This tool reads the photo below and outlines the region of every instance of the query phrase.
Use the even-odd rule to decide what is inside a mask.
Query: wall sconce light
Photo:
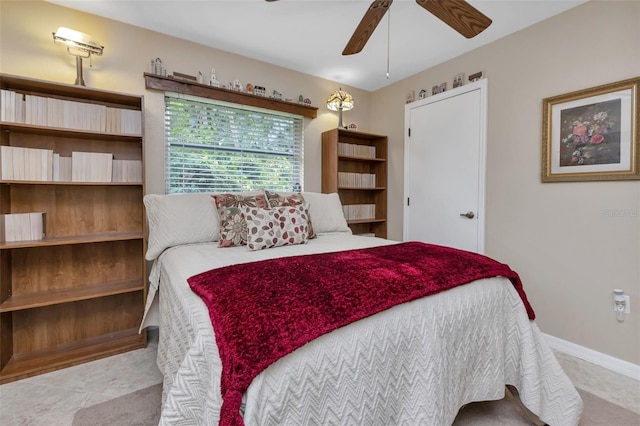
[[[354,100],[352,96],[345,91],[344,92],[341,88],[332,94],[327,101],[327,108],[330,110],[339,112],[339,121],[338,128],[344,128],[342,118],[342,110],[349,110],[353,109],[354,105]]]
[[[82,58],[90,58],[91,54],[100,56],[102,55],[104,47],[92,39],[92,37],[86,34],[64,27],[60,27],[53,35],[54,43],[65,45],[69,54],[76,57],[76,64],[77,76],[75,84],[84,86],[85,85],[82,72]]]

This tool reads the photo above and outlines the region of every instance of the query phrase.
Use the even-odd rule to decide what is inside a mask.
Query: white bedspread
[[[246,425],[451,425],[461,405],[474,401],[502,399],[505,384],[514,385],[519,391],[522,402],[549,425],[577,425],[582,411],[582,400],[558,363],[535,323],[528,320],[523,304],[509,280],[501,277],[483,280],[398,306],[325,335],[302,347],[270,366],[254,380],[244,397],[244,420]],[[197,273],[229,264],[293,255],[368,247],[392,242],[379,239],[341,234],[319,237],[304,245],[250,252],[244,247],[220,249],[216,243],[186,245],[169,249],[158,258],[152,268],[148,308],[158,288],[160,313],[160,339],[158,349],[158,366],[164,375],[163,402],[160,425],[217,425],[221,400],[219,387],[221,366],[209,315],[203,301],[189,289],[186,279]]]

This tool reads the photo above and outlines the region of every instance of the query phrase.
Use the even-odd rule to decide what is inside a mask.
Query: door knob
[[[469,219],[471,219],[475,217],[475,214],[471,211],[470,211],[466,213],[461,213],[460,216],[465,217]]]

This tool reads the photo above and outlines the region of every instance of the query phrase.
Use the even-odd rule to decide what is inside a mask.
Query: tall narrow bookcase
[[[372,235],[383,238],[387,237],[387,151],[388,138],[384,136],[346,130],[337,128],[322,133],[322,193],[338,193],[345,210],[345,215],[349,226],[354,234]]]
[[[0,87],[3,91],[0,144],[4,147],[23,147],[50,150],[64,157],[71,157],[73,152],[111,153],[113,160],[132,160],[139,165],[141,176],[132,182],[53,180],[0,179],[0,214],[44,212],[45,237],[41,240],[0,242],[0,383],[5,383],[146,346],[146,332],[138,333],[146,297],[144,194],[144,176],[143,97],[0,74]],[[17,113],[8,103],[29,97],[51,106],[28,106],[26,112]],[[138,122],[125,124],[91,114],[97,109],[135,118]],[[70,102],[75,109],[61,111],[60,101]],[[16,168],[5,160],[2,166]],[[13,92],[13,98],[5,96],[7,92]],[[58,114],[66,114],[63,121]]]

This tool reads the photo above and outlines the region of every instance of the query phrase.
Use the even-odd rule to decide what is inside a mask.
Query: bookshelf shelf
[[[386,187],[360,187],[342,186],[338,186],[339,191],[340,190],[344,190],[363,191],[379,191],[386,190]]]
[[[386,219],[361,219],[359,220],[348,220],[347,223],[350,224],[359,224],[378,223],[382,223],[386,222]]]
[[[5,301],[0,306],[0,313],[16,311],[79,301],[98,298],[131,292],[137,292],[143,290],[144,284],[144,280],[140,278],[133,280],[119,281],[80,286],[67,289],[61,289],[41,292],[37,293],[12,296]]]
[[[5,132],[21,133],[25,133],[42,136],[58,136],[71,138],[84,139],[92,138],[111,141],[120,141],[136,143],[141,143],[142,134],[109,133],[107,132],[91,131],[66,128],[41,126],[30,124],[18,123],[14,122],[0,121],[0,124]]]
[[[68,181],[62,173],[54,180],[40,169],[48,166],[48,158],[20,170],[20,156],[0,181],[0,215],[43,212],[45,237],[41,240],[0,242],[0,384],[146,346],[146,333],[138,333],[146,296],[145,225],[143,199],[144,191],[144,134],[143,117],[144,106],[142,96],[124,94],[15,76],[0,74],[3,101],[13,99],[16,110],[0,109],[0,147],[12,156],[22,148],[52,152],[73,159],[76,153],[110,154],[115,166],[117,160],[132,161],[142,168],[142,177],[127,174],[125,182]],[[87,120],[60,127],[55,116],[39,117],[39,124],[30,124],[26,117],[33,119],[35,108],[28,114],[27,95],[55,106],[65,101],[82,111],[100,111],[120,117],[109,123],[109,115],[87,115]],[[90,180],[105,179],[108,170]],[[4,156],[0,168],[8,167]],[[85,163],[83,172],[95,163]]]
[[[144,235],[141,233],[111,233],[107,234],[98,234],[60,237],[47,237],[41,240],[34,240],[20,241],[0,243],[0,250],[34,247],[44,247],[79,244],[94,244],[104,242],[108,242],[134,240],[140,240],[144,239]]]
[[[366,219],[348,219],[347,223],[354,234],[371,234],[383,238],[387,238],[387,148],[388,138],[385,136],[339,129],[334,129],[322,133],[322,193],[338,193],[342,203],[346,208],[355,206],[359,208],[370,207],[369,212],[365,215]],[[368,218],[371,213],[375,211],[375,218]],[[363,217],[362,213],[354,217]]]
[[[147,344],[143,335],[139,334],[137,327],[121,331],[105,334],[97,337],[85,339],[68,344],[58,346],[52,349],[45,349],[12,357],[3,368],[3,381],[9,382],[56,370],[101,358],[136,349]]]
[[[354,161],[359,161],[371,163],[380,162],[385,162],[388,160],[381,158],[371,158],[361,157],[349,156],[339,155],[338,158],[339,160]]]
[[[139,186],[143,185],[143,182],[83,182],[61,181],[38,181],[16,180],[0,180],[0,184],[25,185],[45,185],[84,186]]]
[[[140,106],[139,97],[118,92],[90,89],[83,86],[60,83],[23,77],[14,75],[2,74],[2,87],[18,91],[22,93],[42,94],[48,97],[63,99],[67,99],[82,100],[91,103],[98,103],[110,106],[125,108],[139,109]]]

